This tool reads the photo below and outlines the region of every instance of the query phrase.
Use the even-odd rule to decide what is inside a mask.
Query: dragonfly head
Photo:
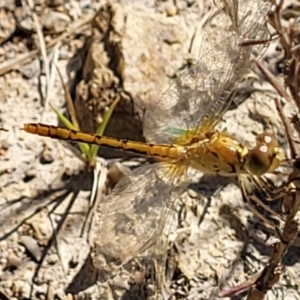
[[[279,145],[277,138],[274,135],[267,132],[257,135],[257,141],[256,147],[248,151],[247,168],[251,174],[259,176],[265,173],[270,173],[274,171],[280,164],[284,157],[283,149]]]

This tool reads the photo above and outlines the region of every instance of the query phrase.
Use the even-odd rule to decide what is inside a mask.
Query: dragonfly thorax
[[[246,160],[248,149],[242,145],[235,139],[231,136],[221,133],[215,130],[210,136],[190,145],[187,149],[187,153],[190,159],[190,165],[194,168],[202,172],[206,173],[215,174],[219,174],[225,176],[237,175],[242,172],[244,173],[244,167]]]

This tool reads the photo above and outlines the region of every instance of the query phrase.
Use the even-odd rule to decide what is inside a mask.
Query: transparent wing
[[[195,133],[210,131],[219,121],[228,108],[234,96],[234,89],[237,83],[242,80],[250,66],[250,59],[253,46],[240,47],[239,42],[245,39],[263,39],[266,35],[266,29],[263,25],[265,21],[268,8],[267,1],[249,0],[222,0],[217,3],[220,8],[218,12],[211,16],[210,20],[203,29],[201,47],[197,61],[183,74],[177,78],[155,104],[147,110],[144,125],[144,132],[148,141],[152,143],[178,143],[178,137],[191,129]],[[258,53],[261,47],[255,46]]]
[[[95,234],[94,240],[96,256],[94,260],[95,267],[97,264],[97,254],[101,254],[111,259],[121,259],[122,262],[146,250],[155,244],[164,230],[165,222],[169,215],[171,206],[175,197],[180,189],[184,189],[184,183],[186,179],[186,167],[176,167],[176,165],[161,163],[143,166],[133,171],[130,175],[123,178],[116,186],[110,195],[99,204],[93,225]]]

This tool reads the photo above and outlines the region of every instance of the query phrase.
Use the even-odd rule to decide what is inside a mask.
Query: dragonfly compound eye
[[[272,150],[271,152],[267,145],[261,143],[254,148],[249,151],[248,156],[248,171],[254,175],[258,175],[259,176],[267,172],[272,162]]]
[[[261,175],[268,172],[273,172],[277,168],[284,157],[283,150],[279,146],[278,141],[274,135],[266,132],[258,135],[257,138],[257,146],[249,151],[247,165],[248,171],[254,175],[260,176]]]
[[[273,134],[266,132],[262,132],[264,133],[258,134],[256,140],[257,140],[257,144],[264,144],[268,146],[270,148],[274,148],[272,149],[279,147],[279,144],[277,139]]]

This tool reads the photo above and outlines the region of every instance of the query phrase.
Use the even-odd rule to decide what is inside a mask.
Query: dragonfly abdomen
[[[75,142],[79,142],[91,144],[95,144],[101,146],[129,151],[135,153],[152,157],[156,157],[166,159],[177,159],[181,160],[185,153],[185,151],[183,147],[171,144],[151,144],[124,139],[120,139],[87,133],[80,132],[75,130],[71,130],[64,128],[42,124],[30,123],[28,124],[24,124],[24,130],[30,133],[62,140],[67,140]]]

